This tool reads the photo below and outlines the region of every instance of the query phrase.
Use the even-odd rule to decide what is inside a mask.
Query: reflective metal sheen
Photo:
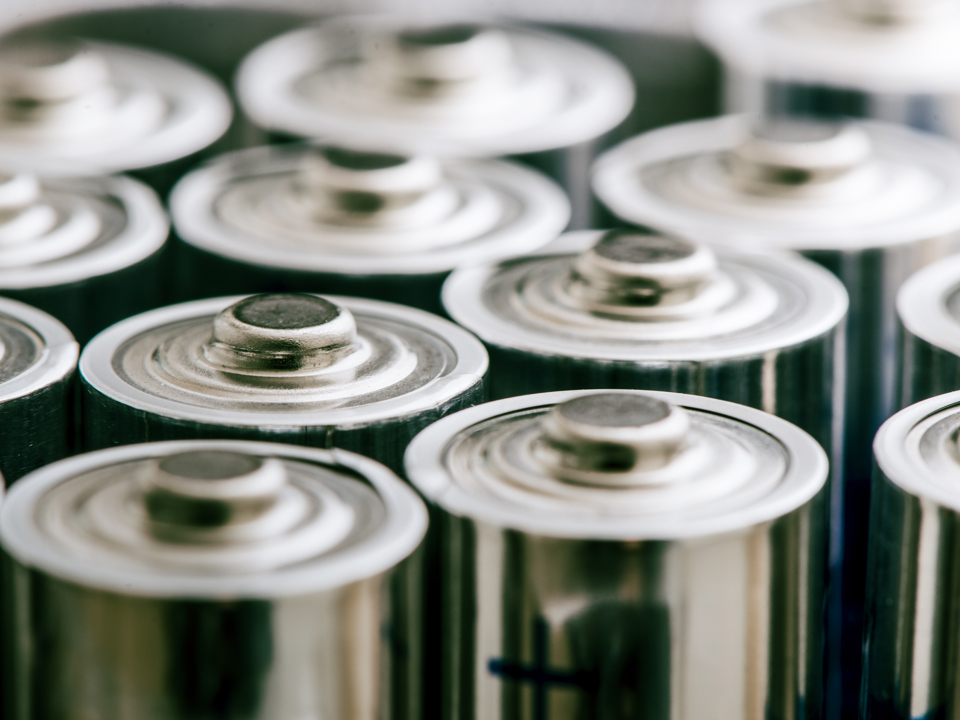
[[[414,647],[401,654],[399,642],[417,642],[416,607],[408,606],[409,558],[426,533],[426,512],[416,495],[383,466],[354,454],[261,443],[188,441],[131,446],[78,456],[31,474],[10,496],[12,512],[0,515],[0,536],[10,561],[14,637],[6,661],[12,669],[15,718],[51,717],[66,712],[99,717],[113,716],[118,705],[137,718],[175,718],[223,714],[251,718],[353,717],[363,719],[407,716],[407,706],[390,704],[418,689],[418,656]],[[42,677],[46,689],[39,695],[28,690]]]
[[[490,403],[449,416],[419,434],[406,454],[407,476],[439,510],[442,556],[442,668],[440,678],[444,717],[574,718],[605,715],[626,707],[643,718],[764,717],[820,717],[825,523],[820,500],[828,469],[826,456],[814,440],[794,426],[768,414],[726,402],[680,394],[627,391],[574,391],[525,396]]]
[[[960,430],[960,394],[953,392],[919,402],[897,413],[880,428],[874,447],[877,465],[871,521],[861,718],[912,718],[955,717],[960,710],[956,690],[958,647],[955,629],[958,610],[956,580],[960,566],[956,543],[960,506],[960,453],[956,439]]]
[[[173,161],[205,148],[224,133],[232,120],[231,102],[221,85],[205,72],[164,54],[124,46],[82,41],[8,41],[0,46],[0,155],[25,167],[66,165],[63,170],[82,168],[88,173],[108,173],[156,166]]]
[[[72,381],[80,348],[67,328],[51,316],[25,304],[0,297],[0,472],[8,483],[45,464],[66,456],[73,450]]]

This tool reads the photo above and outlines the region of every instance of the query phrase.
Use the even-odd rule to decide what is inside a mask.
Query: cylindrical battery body
[[[12,38],[0,46],[0,156],[27,169],[55,164],[92,174],[133,172],[164,196],[176,180],[197,161],[197,154],[218,139],[231,123],[232,105],[224,88],[210,75],[184,62],[164,54],[120,45],[79,41]]]
[[[10,512],[0,517],[0,537],[8,557],[11,593],[5,598],[15,629],[5,660],[14,680],[14,718],[73,717],[165,719],[226,717],[286,720],[308,717],[413,718],[419,678],[410,663],[417,653],[418,629],[407,624],[417,610],[408,606],[409,563],[426,530],[426,512],[416,494],[382,465],[350,453],[235,441],[183,441],[122,447],[75,457],[42,469],[20,483]]]
[[[499,160],[443,160],[350,150],[333,146],[269,146],[228,155],[187,175],[171,194],[171,214],[179,242],[177,268],[183,299],[252,292],[320,292],[371,297],[438,311],[440,286],[450,270],[463,263],[492,260],[536,248],[555,238],[567,224],[570,206],[561,189],[540,173]]]
[[[445,418],[420,434],[407,450],[407,476],[438,509],[443,557],[442,666],[443,717],[461,720],[484,717],[549,718],[608,717],[623,713],[649,719],[821,717],[823,528],[822,491],[828,470],[826,456],[814,440],[794,426],[768,414],[716,400],[669,393],[572,391],[527,396],[492,402]]]
[[[287,33],[255,49],[239,67],[236,89],[244,113],[260,127],[300,137],[319,137],[341,142],[391,143],[393,147],[446,156],[514,156],[547,173],[567,189],[573,203],[572,228],[589,228],[593,202],[589,192],[588,172],[598,138],[625,119],[634,102],[634,84],[627,70],[608,53],[562,35],[509,26],[458,25],[422,26],[393,16],[341,17],[316,27]]]
[[[67,325],[81,344],[103,329],[125,317],[157,307],[162,303],[164,287],[163,253],[170,226],[156,193],[140,182],[123,176],[103,177],[57,178],[21,172],[0,179],[0,294],[28,303],[53,315]]]
[[[898,343],[895,299],[898,288],[913,271],[954,251],[960,229],[960,208],[954,200],[960,187],[960,151],[949,142],[902,128],[872,123],[832,125],[798,121],[774,121],[750,129],[745,118],[737,116],[675,126],[643,135],[615,148],[597,162],[593,180],[598,196],[619,218],[707,241],[796,250],[835,273],[848,290],[850,303],[846,334],[846,379],[843,490],[844,635],[841,665],[845,695],[844,717],[855,712],[860,672],[864,576],[871,467],[871,441],[876,428],[893,412]]]
[[[421,428],[448,413],[482,401],[487,358],[481,342],[452,323],[419,310],[367,299],[291,294],[207,299],[168,307],[128,319],[101,333],[86,347],[80,361],[85,449],[164,439],[216,438],[274,440],[322,448],[339,447],[368,455],[397,470],[407,443]]]
[[[712,0],[701,5],[695,21],[699,37],[719,55],[725,66],[725,104],[728,111],[790,116],[861,117],[902,124],[956,138],[960,136],[960,51],[954,39],[960,30],[960,12],[950,0],[865,1],[831,0],[816,3],[809,0]]]
[[[958,642],[960,557],[957,544],[960,521],[959,467],[956,435],[960,426],[960,394],[955,392],[924,400],[897,413],[882,426],[875,440],[876,470],[871,516],[861,717],[882,719],[953,718],[960,712],[956,682],[960,652]]]
[[[898,396],[901,408],[931,397],[960,389],[960,306],[957,301],[960,288],[960,264],[955,256],[939,261],[917,272],[904,283],[897,296],[897,308],[902,335],[901,364],[897,378],[900,385]]]
[[[66,327],[45,313],[16,301],[0,298],[0,472],[8,484],[39,467],[67,456],[74,450],[74,377],[80,348]]]

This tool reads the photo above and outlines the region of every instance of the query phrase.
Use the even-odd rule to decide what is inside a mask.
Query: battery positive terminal
[[[648,484],[644,473],[666,467],[682,448],[690,430],[690,421],[686,411],[655,398],[639,394],[613,393],[594,393],[556,405],[542,420],[543,441],[538,456],[557,478],[579,484],[603,486],[607,485],[626,486]]]
[[[201,350],[206,359],[225,372],[290,371],[328,367],[356,351],[356,324],[351,312],[317,296],[291,293],[287,294],[268,294],[251,296],[229,306],[215,316],[211,340]]]

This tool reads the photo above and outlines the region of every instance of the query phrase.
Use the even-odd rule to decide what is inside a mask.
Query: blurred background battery
[[[179,255],[176,265],[183,299],[252,292],[302,291],[356,295],[398,302],[432,311],[440,311],[440,286],[451,269],[465,262],[489,261],[536,248],[557,237],[569,220],[569,203],[559,186],[535,171],[505,161],[485,159],[449,160],[362,151],[331,146],[281,145],[230,154],[187,175],[174,189],[170,202]]]
[[[161,305],[164,293],[163,248],[169,234],[169,222],[155,192],[136,180],[122,176],[59,178],[25,171],[0,175],[0,294],[30,303],[64,321],[81,344],[105,327],[131,314]]]
[[[416,309],[368,299],[291,294],[209,299],[167,307],[127,319],[98,335],[82,353],[80,364],[83,391],[84,447],[88,449],[165,439],[218,438],[278,441],[323,448],[340,447],[372,457],[394,469],[399,468],[406,445],[420,429],[445,414],[482,401],[488,358],[480,341],[450,322]]]
[[[232,119],[232,104],[224,88],[210,75],[174,57],[129,46],[43,37],[26,31],[0,42],[0,156],[25,167],[53,161],[68,162],[90,174],[132,172],[164,195],[180,176],[197,161],[196,155],[225,133]]]
[[[339,142],[390,142],[397,148],[434,155],[513,156],[547,173],[565,187],[572,199],[572,228],[590,227],[593,206],[587,175],[599,138],[628,117],[634,102],[634,82],[625,67],[612,56],[597,48],[566,36],[518,27],[474,24],[424,25],[392,17],[357,16],[332,19],[317,27],[293,31],[262,44],[247,57],[237,72],[236,90],[242,110],[253,123],[269,131],[299,137],[327,138]]]
[[[821,500],[828,471],[827,457],[815,441],[793,425],[766,413],[719,400],[669,393],[572,391],[531,395],[492,402],[449,416],[424,431],[411,443],[406,456],[407,477],[439,510],[443,555],[443,661],[439,684],[444,700],[444,719],[469,720],[495,716],[527,720],[617,716],[630,707],[630,716],[652,720],[674,718],[821,717],[823,564],[825,531]]]
[[[783,115],[833,117],[847,116],[873,118],[960,138],[960,47],[955,39],[960,33],[960,6],[949,0],[710,0],[700,5],[694,21],[700,38],[719,55],[725,66],[725,102],[727,110]]]
[[[74,390],[73,383],[79,351],[78,345],[66,327],[49,315],[22,303],[0,297],[0,473],[9,483],[41,466],[70,455],[74,447]]]
[[[411,611],[401,593],[408,560],[426,532],[426,511],[415,493],[382,465],[353,454],[265,443],[183,441],[122,447],[80,456],[49,466],[19,483],[0,519],[0,537],[9,558],[12,592],[4,600],[17,634],[3,663],[14,679],[12,718],[129,716],[147,720],[221,717],[284,720],[329,717],[413,719],[413,707],[404,703],[420,679],[409,674],[409,648],[397,642],[420,640],[395,634]]]
[[[732,116],[661,129],[625,142],[598,160],[593,178],[596,194],[620,218],[706,241],[796,250],[834,272],[846,286],[850,299],[846,344],[846,371],[843,541],[845,629],[842,661],[846,696],[843,718],[856,713],[860,672],[864,580],[873,434],[894,410],[898,347],[895,301],[898,287],[916,269],[957,249],[960,226],[960,150],[951,142],[896,126],[862,122],[837,124],[798,120],[768,120],[751,127],[746,116]]]
[[[957,542],[960,519],[960,465],[957,438],[960,431],[960,393],[954,392],[911,405],[888,420],[878,432],[874,448],[877,464],[871,514],[870,545],[861,719],[954,718],[960,709],[956,690],[960,653],[957,629],[960,565]]]
[[[960,258],[953,256],[939,261],[922,269],[909,278],[900,289],[897,299],[897,309],[903,337],[901,368],[898,377],[901,387],[898,398],[901,407],[960,388]]]

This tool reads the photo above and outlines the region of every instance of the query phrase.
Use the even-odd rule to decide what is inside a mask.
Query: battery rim
[[[914,273],[902,286],[897,295],[897,311],[901,322],[906,330],[933,346],[960,356],[960,319],[949,310],[948,301],[960,288],[960,257],[952,256],[936,262]]]
[[[21,302],[0,297],[0,323],[6,317],[26,326],[39,336],[43,344],[39,357],[35,363],[25,371],[0,384],[0,403],[26,396],[67,377],[76,369],[79,352],[79,345],[70,332],[63,324],[48,314]]]

